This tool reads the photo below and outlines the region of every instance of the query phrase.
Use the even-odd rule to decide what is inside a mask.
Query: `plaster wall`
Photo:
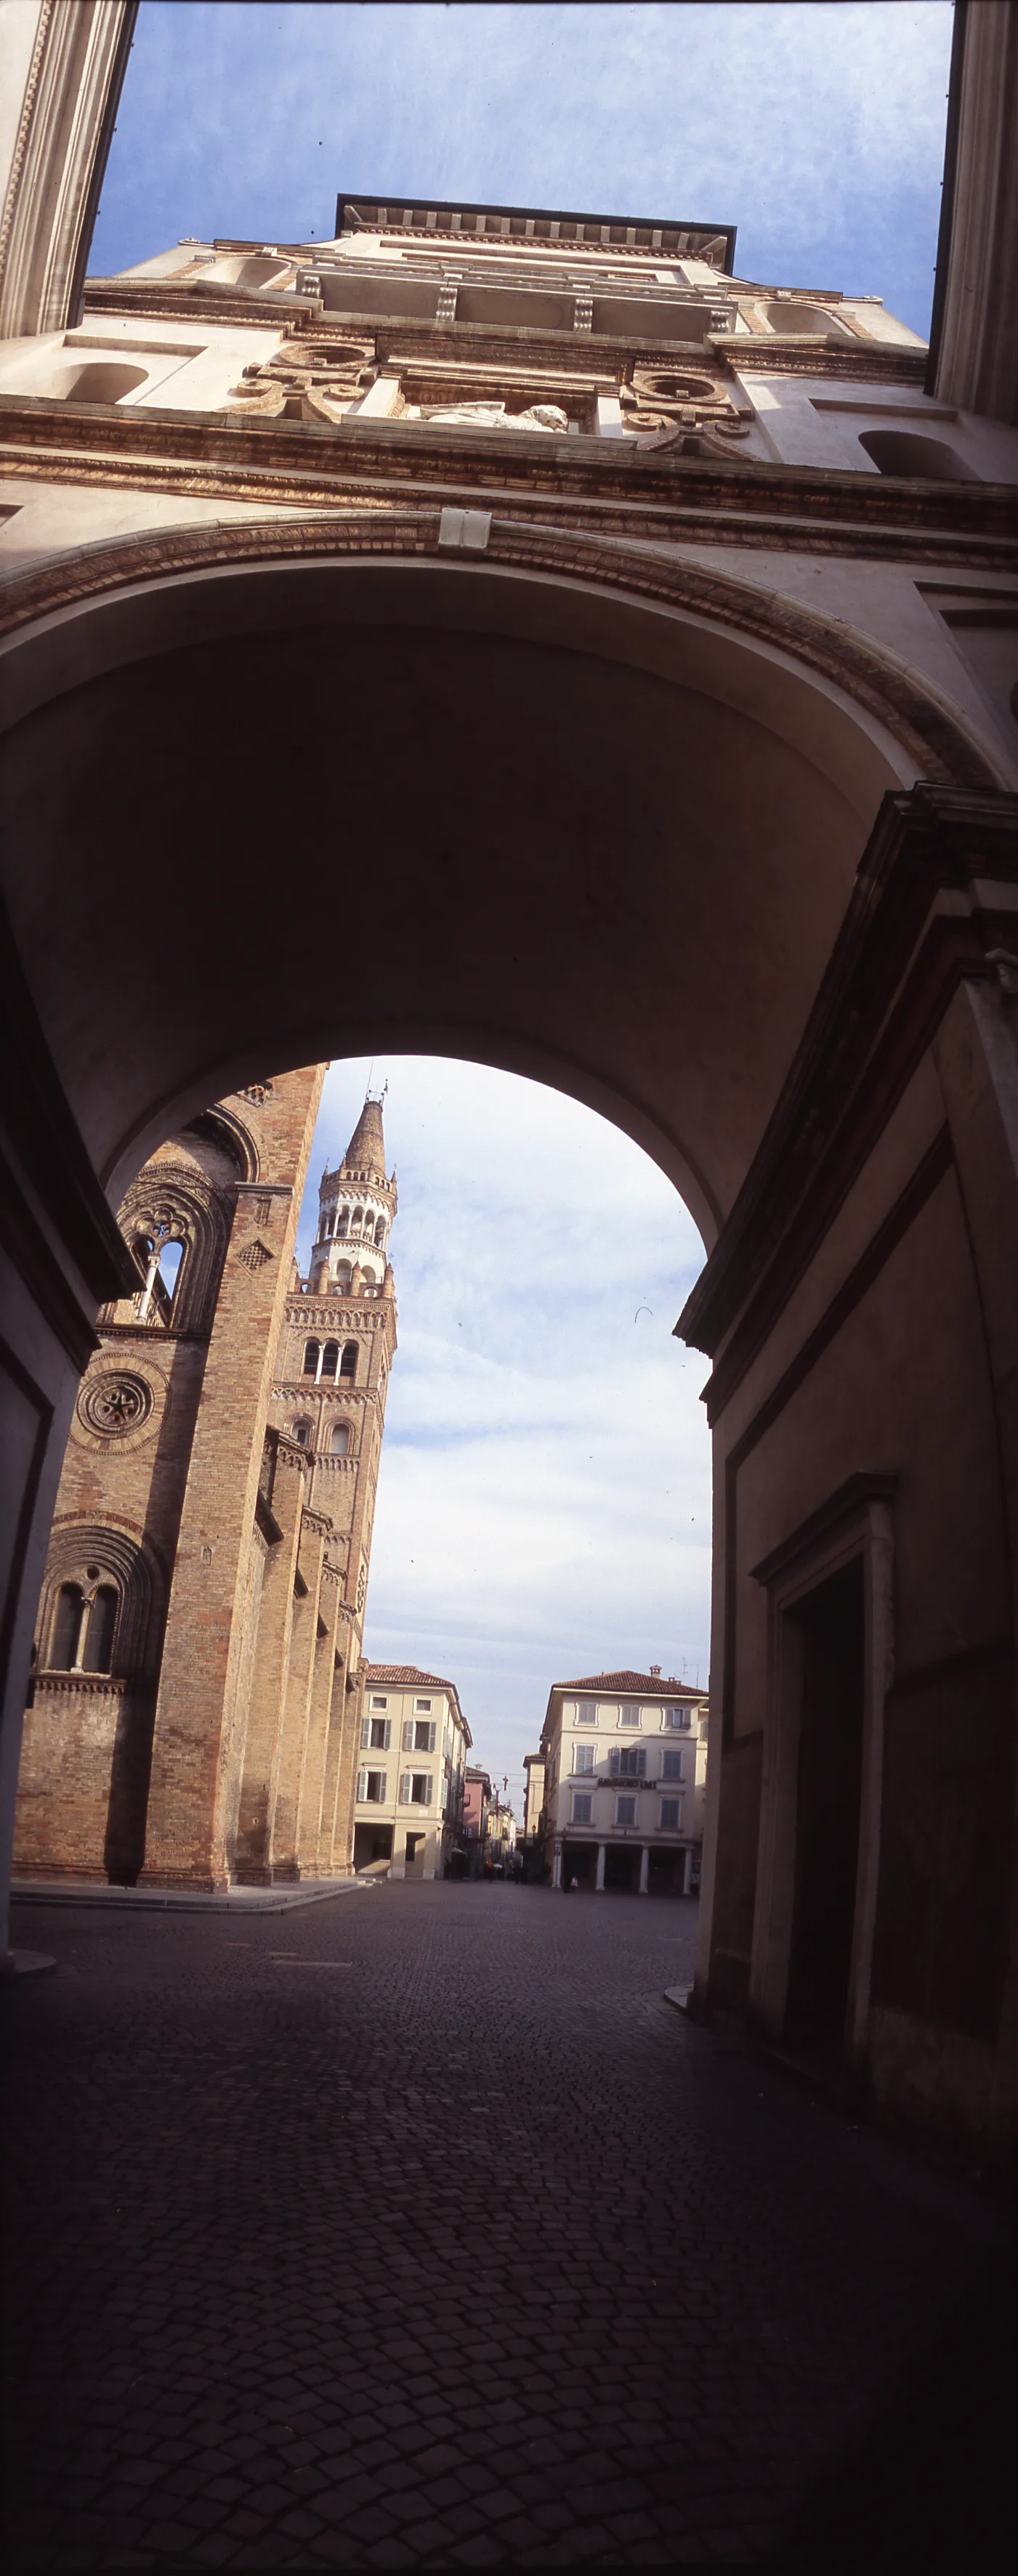
[[[855,380],[767,373],[765,352],[750,368],[741,352],[733,373],[746,402],[752,406],[771,457],[785,463],[851,471],[871,475],[880,470],[859,441],[870,430],[919,431],[956,450],[982,482],[1012,483],[1018,479],[1018,430],[932,398],[909,386],[884,387]]]

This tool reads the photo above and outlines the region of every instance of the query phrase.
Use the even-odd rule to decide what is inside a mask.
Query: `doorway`
[[[593,1892],[596,1882],[597,1846],[592,1843],[566,1841],[563,1858],[563,1886],[568,1890],[575,1879],[580,1892]]]
[[[784,2036],[793,2043],[823,2054],[839,2054],[845,2039],[859,1864],[863,1744],[865,1619],[863,1561],[859,1555],[785,1613],[797,1632],[800,1694],[792,1932]]]
[[[405,1862],[404,1875],[406,1879],[422,1880],[424,1873],[424,1859],[426,1836],[423,1832],[408,1832],[405,1839]]]

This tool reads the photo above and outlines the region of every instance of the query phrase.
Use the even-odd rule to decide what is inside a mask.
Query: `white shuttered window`
[[[430,1774],[422,1774],[406,1771],[401,1775],[400,1803],[429,1806],[433,1798],[433,1782]]]
[[[366,1717],[362,1720],[361,1733],[361,1749],[389,1750],[391,1742],[391,1720],[374,1717]]]

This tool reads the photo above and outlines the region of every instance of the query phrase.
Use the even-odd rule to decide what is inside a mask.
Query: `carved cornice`
[[[366,1312],[359,1310],[351,1311],[345,1303],[340,1308],[330,1302],[324,1304],[303,1299],[295,1304],[288,1299],[286,1309],[286,1322],[296,1327],[312,1326],[325,1330],[332,1325],[353,1331],[378,1328],[391,1302],[380,1299]]]
[[[36,1700],[47,1695],[61,1696],[82,1694],[91,1697],[122,1696],[131,1685],[126,1677],[107,1674],[99,1675],[83,1671],[40,1671],[35,1678]]]
[[[365,419],[330,425],[135,408],[127,411],[6,394],[0,396],[0,465],[11,477],[264,502],[273,507],[357,507],[368,512],[406,511],[409,489],[417,503],[479,491],[499,509],[531,511],[538,495],[577,520],[596,514],[596,526],[633,534],[646,519],[648,533],[730,541],[788,544],[870,555],[957,559],[959,548],[1000,550],[1005,567],[1016,558],[1013,488],[981,484],[948,485],[724,456],[709,459],[642,447],[637,440],[539,439],[523,431],[484,434]]]
[[[712,1355],[725,1345],[710,1384],[709,1417],[715,1421],[793,1292],[933,1037],[951,995],[963,977],[1001,980],[996,952],[1013,948],[1018,917],[1018,794],[965,792],[922,785],[908,793],[885,794],[832,955],[787,1078],[747,1177],[675,1329],[688,1344]]]
[[[493,519],[484,563],[577,581],[689,613],[785,651],[846,693],[899,742],[923,777],[935,784],[994,789],[1002,777],[950,705],[906,666],[867,637],[781,596],[705,566],[666,557],[657,546],[615,543],[610,546],[547,526]],[[375,556],[438,557],[439,512],[434,509],[389,517],[381,527],[359,515],[252,523],[219,523],[147,533],[80,550],[11,581],[0,596],[0,633],[10,633],[55,610],[112,594],[123,585],[242,563],[275,564]],[[391,1301],[377,1300],[356,1315],[358,1329],[391,1315]],[[314,1321],[333,1321],[338,1310],[321,1308]],[[307,1311],[288,1307],[292,1321]]]
[[[927,362],[927,349],[871,340],[820,339],[793,335],[724,334],[709,334],[706,347],[725,358],[737,372],[841,379],[849,383],[876,382],[923,388]]]

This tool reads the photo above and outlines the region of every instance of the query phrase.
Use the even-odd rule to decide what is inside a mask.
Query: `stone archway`
[[[496,520],[483,560],[444,551],[437,512],[379,512],[366,529],[363,515],[144,538],[67,561],[8,595],[7,891],[24,1043],[38,1070],[14,1139],[41,1244],[21,1264],[35,1310],[24,1324],[25,1501],[16,1537],[28,1619],[90,1298],[105,1293],[117,1254],[109,1207],[167,1129],[237,1084],[299,1062],[390,1046],[474,1057],[554,1083],[615,1119],[671,1174],[721,1263],[773,1112],[787,1087],[832,951],[870,917],[856,874],[883,802],[925,780],[975,797],[1001,783],[953,710],[865,640],[744,584],[630,543],[611,547]],[[737,1817],[751,1912],[758,1796]]]

